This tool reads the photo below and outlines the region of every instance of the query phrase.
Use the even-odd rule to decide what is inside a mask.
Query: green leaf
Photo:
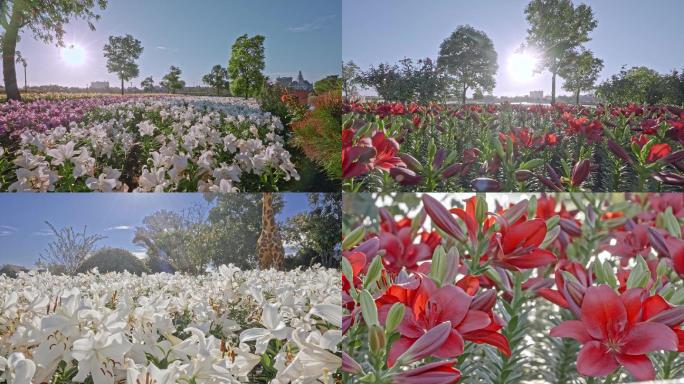
[[[626,284],[628,289],[635,288],[646,288],[650,279],[650,272],[648,268],[647,264],[643,257],[639,255],[636,259],[637,263],[635,267],[631,271]]]
[[[376,255],[371,263],[368,268],[368,270],[363,282],[363,289],[367,289],[380,277],[383,267],[382,263],[382,259],[380,255]]]
[[[364,289],[364,290],[360,292],[359,298],[363,317],[364,321],[369,325],[379,325],[378,317],[377,308],[370,292]]]
[[[405,310],[405,306],[401,303],[394,303],[390,309],[387,316],[385,328],[385,334],[391,334],[396,328],[403,319]]]
[[[342,250],[348,250],[355,246],[362,240],[365,235],[365,229],[363,226],[359,226],[347,235],[342,242]]]
[[[545,249],[557,238],[561,231],[561,230],[560,226],[554,226],[551,230],[547,231],[546,235],[544,239],[544,240],[540,246],[540,248]]]

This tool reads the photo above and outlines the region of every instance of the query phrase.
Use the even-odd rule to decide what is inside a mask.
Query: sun
[[[537,65],[538,59],[529,53],[521,52],[516,52],[511,55],[508,60],[508,70],[510,75],[517,81],[523,83],[531,81],[534,76],[534,71]]]
[[[75,43],[71,43],[61,48],[60,53],[63,60],[67,65],[72,66],[80,66],[84,64],[86,59],[86,54],[85,49],[81,46]]]

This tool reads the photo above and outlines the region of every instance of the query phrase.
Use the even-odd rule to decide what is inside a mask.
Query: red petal
[[[542,288],[537,290],[537,294],[555,304],[560,306],[564,308],[569,308],[568,302],[562,295],[559,291],[548,288]]]
[[[456,362],[452,360],[450,361],[447,360],[424,365],[417,368],[402,372],[391,379],[394,384],[452,384],[457,382],[460,378],[460,371],[453,367]]]
[[[354,276],[358,275],[364,268],[366,265],[366,254],[359,252],[355,252],[345,257],[346,257],[350,263],[352,267],[353,273]]]
[[[555,337],[565,337],[574,339],[578,341],[582,344],[586,343],[593,340],[591,336],[587,331],[583,322],[576,320],[568,320],[564,321],[557,326],[551,329],[550,336]]]
[[[619,354],[615,356],[619,363],[623,365],[636,380],[641,381],[651,380],[655,379],[655,371],[652,363],[646,355],[633,355]]]
[[[546,235],[547,230],[545,221],[541,219],[535,219],[514,225],[504,234],[503,245],[504,253],[509,253],[519,246],[532,246],[537,247],[542,243]]]
[[[398,357],[406,351],[416,340],[409,338],[403,337],[393,342],[388,355],[387,359],[387,363],[388,367],[392,367]]]
[[[458,332],[465,333],[485,328],[490,324],[491,320],[488,314],[482,311],[476,310],[469,310],[467,314],[461,323],[457,325]]]
[[[577,372],[584,376],[605,376],[615,371],[619,366],[614,356],[599,341],[590,341],[583,346],[578,355],[577,360]]]
[[[670,308],[670,306],[664,298],[657,294],[646,299],[643,304],[643,318],[648,319],[656,315],[661,312]]]
[[[623,340],[623,345],[620,352],[632,355],[639,355],[655,351],[662,350],[677,351],[678,340],[676,335],[672,329],[663,324],[652,322],[642,322],[636,324],[631,328],[629,333]]]
[[[463,338],[459,332],[455,329],[451,331],[449,336],[439,349],[432,353],[432,356],[440,358],[452,358],[463,354],[464,348],[464,342]]]
[[[627,324],[627,312],[619,296],[607,285],[603,285],[596,287],[591,287],[587,288],[581,307],[581,317],[589,334],[594,338],[600,340],[617,335],[622,332]]]
[[[643,299],[647,294],[646,290],[642,288],[633,288],[627,290],[621,294],[621,299],[625,307],[627,314],[628,324],[633,324],[637,322],[641,319],[642,311],[642,305]]]
[[[506,256],[503,261],[520,269],[529,269],[547,265],[556,261],[557,259],[555,255],[549,251],[537,248],[532,250],[528,253],[520,256]]]

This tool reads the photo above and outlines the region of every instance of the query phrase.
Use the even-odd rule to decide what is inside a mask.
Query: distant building
[[[309,81],[305,80],[303,76],[301,71],[299,71],[298,76],[296,81],[291,77],[278,77],[276,80],[276,84],[280,85],[291,90],[309,92],[313,91],[313,85]]]
[[[529,96],[531,100],[539,100],[539,101],[544,99],[544,94],[543,90],[539,90],[541,91],[530,91],[530,92]]]
[[[91,83],[89,88],[95,90],[107,90],[110,88],[109,83],[110,82],[104,81],[96,81]]]

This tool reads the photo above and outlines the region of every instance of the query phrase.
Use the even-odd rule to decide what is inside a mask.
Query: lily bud
[[[562,230],[569,234],[569,235],[574,237],[578,237],[582,235],[582,231],[580,226],[573,220],[563,218],[559,220],[559,224]]]
[[[375,353],[381,350],[386,346],[385,332],[379,325],[375,324],[369,327],[369,343],[371,352]]]
[[[354,247],[354,252],[360,252],[366,255],[367,258],[371,258],[375,256],[378,252],[380,243],[378,237],[374,237],[365,241],[360,244],[355,248]]]
[[[347,354],[346,352],[342,351],[342,366],[341,368],[343,372],[359,375],[363,375],[363,369],[359,363],[355,361],[352,357]]]
[[[433,224],[449,235],[455,238],[460,242],[464,242],[466,239],[461,229],[453,215],[437,200],[428,194],[424,194],[422,197],[423,205],[425,210],[432,220]]]
[[[405,306],[401,303],[394,303],[388,312],[385,324],[385,330],[386,334],[391,334],[397,327],[403,319],[405,311]]]
[[[673,308],[667,309],[648,319],[648,321],[660,323],[671,327],[679,326],[684,320],[684,306],[679,306]]]
[[[396,362],[401,365],[409,364],[429,356],[440,348],[451,334],[452,326],[450,321],[446,321],[430,329],[413,343],[403,354],[399,356]]]
[[[443,162],[446,156],[446,151],[443,149],[439,149],[436,153],[432,163],[433,169],[439,169],[442,165]]]
[[[516,181],[521,182],[527,181],[528,180],[534,175],[532,171],[526,170],[515,170],[514,174]]]
[[[457,174],[461,173],[463,169],[463,165],[460,163],[454,163],[449,166],[442,171],[442,178],[447,179]]]
[[[496,192],[500,191],[501,187],[501,183],[498,181],[490,178],[486,178],[482,177],[483,178],[477,178],[473,180],[470,185],[475,191],[480,192]]]
[[[631,165],[633,161],[626,150],[616,142],[608,137],[607,142],[607,146],[610,151],[614,153],[617,157]]]
[[[664,237],[662,233],[655,228],[651,227],[648,227],[648,235],[651,246],[662,256],[671,257],[670,252],[668,248]]]
[[[408,154],[402,153],[397,156],[406,164],[408,168],[415,172],[422,172],[423,168],[422,164],[414,157]]]
[[[575,165],[572,172],[571,183],[574,186],[580,186],[586,179],[589,174],[590,169],[591,165],[590,161],[588,159],[584,159]]]
[[[413,171],[407,168],[399,167],[395,167],[390,169],[390,176],[398,182],[403,185],[417,185],[421,183],[423,179],[423,177],[417,174]]]
[[[495,289],[490,289],[475,297],[472,301],[470,307],[471,310],[479,310],[485,312],[489,311],[496,304],[497,296]]]

